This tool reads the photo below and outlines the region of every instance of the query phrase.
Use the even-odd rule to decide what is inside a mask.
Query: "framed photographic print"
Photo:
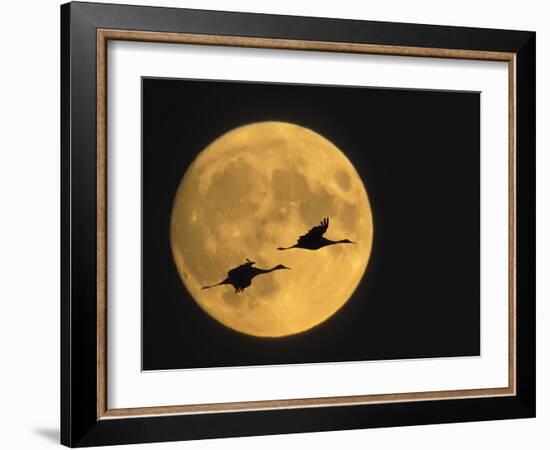
[[[531,417],[535,416],[535,150],[535,32],[526,32],[71,2],[61,7],[62,36],[62,327],[62,444],[84,446]]]

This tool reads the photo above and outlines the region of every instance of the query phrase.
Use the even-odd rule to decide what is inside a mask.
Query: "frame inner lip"
[[[97,40],[97,89],[96,93],[97,109],[97,276],[97,356],[97,419],[109,419],[133,416],[149,416],[266,410],[272,409],[310,407],[343,406],[359,404],[389,403],[411,401],[507,396],[516,395],[516,301],[515,285],[516,279],[515,217],[516,213],[515,168],[516,149],[515,144],[516,108],[516,53],[504,52],[402,46],[282,39],[129,30],[98,28],[96,32]],[[508,61],[509,81],[509,255],[509,387],[409,393],[393,393],[373,395],[223,403],[109,409],[107,403],[107,369],[106,358],[107,340],[106,275],[107,271],[106,248],[106,142],[107,126],[106,111],[107,89],[107,44],[109,40],[208,45],[351,53],[379,54],[384,55],[497,61]]]

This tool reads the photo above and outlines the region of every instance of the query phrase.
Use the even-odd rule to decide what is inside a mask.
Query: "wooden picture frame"
[[[61,120],[62,281],[61,316],[61,442],[69,446],[85,446],[376,427],[534,417],[535,411],[535,33],[529,32],[312,18],[72,2],[61,7]],[[109,408],[107,401],[107,314],[106,299],[107,267],[107,169],[107,42],[111,40],[190,44],[330,52],[498,61],[507,62],[509,77],[509,258],[508,387],[499,388],[294,399],[117,409]]]

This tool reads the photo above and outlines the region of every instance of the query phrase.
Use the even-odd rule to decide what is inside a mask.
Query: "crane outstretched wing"
[[[299,237],[297,242],[300,244],[307,242],[311,240],[317,240],[321,238],[327,230],[329,225],[329,221],[328,217],[322,220],[319,225],[313,227],[305,234]]]

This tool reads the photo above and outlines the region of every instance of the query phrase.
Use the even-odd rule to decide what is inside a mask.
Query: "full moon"
[[[349,300],[364,274],[372,248],[373,230],[372,212],[365,187],[355,168],[342,151],[321,135],[304,127],[284,122],[260,122],[239,127],[220,136],[203,150],[185,172],[175,196],[172,213],[170,234],[173,257],[183,283],[193,298],[206,313],[229,328],[250,335],[264,337],[279,337],[303,332],[329,319]],[[237,294],[231,285],[222,285],[206,290],[200,288],[225,280],[229,270],[244,263],[247,258],[255,262],[255,267],[268,268],[283,264],[292,270],[279,270],[256,277],[245,291]],[[314,250],[294,248],[283,252],[276,248],[295,245],[297,239],[327,216],[330,222],[324,237],[334,240],[350,239],[354,244],[337,244]]]

